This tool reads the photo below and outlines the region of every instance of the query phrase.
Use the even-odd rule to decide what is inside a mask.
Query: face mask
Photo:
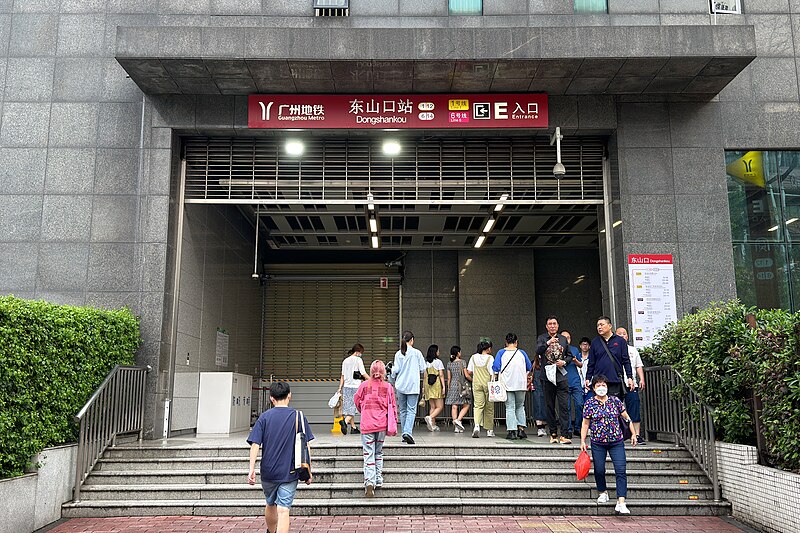
[[[601,396],[601,397],[606,395],[608,391],[607,387],[602,386],[598,386],[595,390],[597,396]]]

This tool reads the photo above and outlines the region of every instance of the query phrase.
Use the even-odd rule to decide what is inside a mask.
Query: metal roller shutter
[[[359,280],[311,281],[299,280],[267,282],[264,346],[264,376],[274,376],[274,380],[320,380],[339,379],[342,361],[353,344],[359,342],[365,346],[364,362],[367,368],[373,359],[391,360],[398,347],[400,321],[399,282],[390,280],[388,289],[380,289],[379,280]]]

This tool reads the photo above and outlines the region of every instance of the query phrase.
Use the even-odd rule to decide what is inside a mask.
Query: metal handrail
[[[80,499],[81,486],[99,459],[109,446],[114,446],[118,435],[137,433],[139,441],[143,438],[146,374],[151,371],[151,366],[126,366],[116,365],[75,417],[75,421],[80,424],[73,501],[77,503]]]
[[[643,409],[643,425],[648,432],[670,434],[674,435],[678,443],[685,446],[702,469],[712,482],[714,501],[720,501],[721,495],[718,472],[713,415],[713,409],[704,402],[697,393],[676,370],[669,366],[645,367],[646,389],[642,395]],[[684,394],[671,394],[679,386],[685,390]]]

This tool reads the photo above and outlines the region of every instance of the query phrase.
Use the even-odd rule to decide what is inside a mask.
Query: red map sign
[[[431,129],[494,128],[546,128],[548,124],[548,98],[546,94],[532,93],[517,94],[420,94],[386,95],[375,94],[365,95],[250,95],[248,99],[248,128],[289,129]]]

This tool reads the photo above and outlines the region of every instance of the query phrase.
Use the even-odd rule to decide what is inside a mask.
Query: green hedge
[[[779,310],[759,310],[747,307],[736,301],[716,303],[665,328],[659,333],[653,346],[642,353],[656,364],[673,366],[714,410],[715,428],[720,439],[732,443],[755,444],[755,431],[750,400],[754,390],[761,397],[763,404],[762,418],[768,458],[775,466],[800,472],[800,314]],[[747,315],[751,313],[755,315],[757,329],[748,326]]]
[[[132,365],[140,338],[138,319],[127,309],[107,311],[84,307],[64,306],[6,296],[0,298],[0,478],[20,475],[31,468],[31,458],[47,447],[75,441],[78,430],[72,419],[116,364]]]

